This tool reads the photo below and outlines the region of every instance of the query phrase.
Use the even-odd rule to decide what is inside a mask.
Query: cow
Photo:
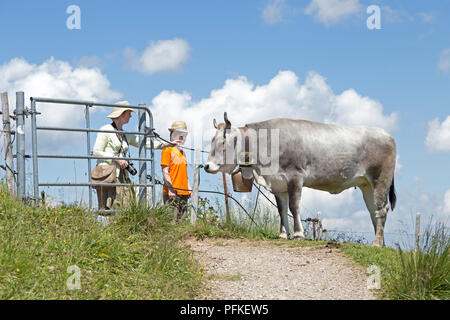
[[[232,126],[225,111],[223,123],[218,124],[214,118],[213,122],[216,132],[211,142],[211,151],[203,170],[214,175],[217,171],[233,174],[242,169],[240,159],[242,155],[249,161],[244,162],[246,170],[250,169],[256,182],[274,195],[280,217],[280,238],[289,239],[288,208],[292,215],[294,222],[293,239],[301,240],[305,238],[300,216],[300,202],[303,187],[326,191],[332,194],[337,194],[349,188],[358,187],[361,191],[372,221],[375,232],[374,246],[384,246],[384,227],[389,209],[388,198],[393,211],[396,204],[396,197],[394,183],[394,174],[396,162],[396,144],[394,138],[381,128],[362,126],[345,126],[295,119],[279,118],[247,124],[243,127]],[[278,163],[275,170],[267,170],[268,163],[262,163],[261,151],[249,158],[249,150],[258,145],[262,145],[260,139],[249,137],[249,132],[263,132],[277,132],[278,136],[266,134],[266,147],[271,150],[270,161]],[[278,144],[278,150],[273,151],[274,144]]]

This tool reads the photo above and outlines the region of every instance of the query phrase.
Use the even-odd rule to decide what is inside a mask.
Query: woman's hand
[[[122,169],[126,169],[124,168],[128,167],[128,162],[125,160],[114,160],[120,167]]]

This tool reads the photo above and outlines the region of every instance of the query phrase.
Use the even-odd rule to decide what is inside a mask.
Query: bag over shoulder
[[[94,183],[116,183],[117,180],[116,175],[116,166],[114,165],[97,165],[94,169],[91,174],[91,182]]]

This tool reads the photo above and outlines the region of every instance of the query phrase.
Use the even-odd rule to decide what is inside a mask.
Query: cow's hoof
[[[281,239],[286,239],[284,240],[288,239],[288,237],[286,233],[284,232],[280,234],[279,237]]]
[[[375,240],[372,245],[372,246],[377,247],[385,247],[384,243],[383,241],[379,241]]]
[[[298,241],[302,241],[305,240],[305,237],[303,232],[298,232],[294,233],[294,240]]]

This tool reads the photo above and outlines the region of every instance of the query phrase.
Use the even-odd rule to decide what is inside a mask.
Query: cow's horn
[[[228,118],[227,115],[226,111],[225,113],[224,111],[224,115],[225,125],[226,123],[225,129],[231,129],[231,123]]]
[[[218,130],[218,126],[215,117],[213,120],[213,124],[216,130],[217,128]]]

